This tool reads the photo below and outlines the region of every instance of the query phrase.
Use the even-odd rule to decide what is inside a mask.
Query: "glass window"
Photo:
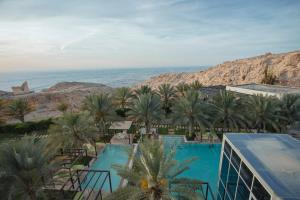
[[[252,192],[256,198],[258,200],[270,200],[270,195],[267,191],[257,179],[255,177],[253,185]]]
[[[225,141],[224,146],[224,151],[227,155],[230,159],[231,149],[231,148],[229,144]]]
[[[220,180],[219,185],[219,194],[222,199],[223,199],[225,191],[225,189],[222,183],[221,182]]]
[[[243,179],[249,188],[251,188],[251,187],[253,176],[252,172],[251,172],[247,166],[243,163],[242,163],[240,171],[240,174]]]
[[[224,155],[223,154],[223,159],[221,169],[221,179],[224,185],[226,184],[228,171],[229,166],[229,162],[228,158]]]
[[[246,185],[242,179],[239,179],[238,184],[236,195],[236,200],[248,200],[249,198],[250,191],[249,190],[246,186]]]
[[[224,200],[231,200],[229,197],[228,193],[226,193]]]
[[[229,172],[228,179],[226,187],[226,189],[229,195],[233,200],[235,196],[235,193],[237,185],[238,174],[237,172],[231,164]]]
[[[232,163],[237,170],[239,171],[239,168],[241,160],[234,150],[232,150],[232,154],[231,159]]]

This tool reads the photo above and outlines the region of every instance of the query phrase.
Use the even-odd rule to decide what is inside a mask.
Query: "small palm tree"
[[[283,120],[283,122],[285,125],[285,126],[289,125],[293,125],[295,122],[300,120],[300,95],[286,95],[281,99],[280,106],[280,112],[285,118],[285,124]]]
[[[129,116],[135,120],[140,122],[144,122],[147,134],[148,133],[150,133],[151,128],[153,121],[158,120],[160,119],[161,115],[161,105],[160,100],[158,96],[147,93],[148,94],[142,94],[138,96],[134,99],[129,112]]]
[[[116,114],[114,108],[112,98],[107,94],[101,94],[99,95],[91,95],[87,97],[84,101],[84,109],[88,111],[91,115],[97,128],[98,128],[99,133],[103,134],[107,133],[107,129],[110,121],[116,118]]]
[[[128,185],[117,190],[105,198],[107,200],[112,200],[116,199],[121,200],[126,200],[130,199],[135,200],[172,200],[175,196],[179,199],[198,199],[196,193],[189,186],[193,185],[194,186],[200,183],[200,181],[192,180],[179,177],[182,173],[189,169],[188,165],[195,159],[186,160],[179,164],[174,158],[176,152],[172,149],[166,153],[161,142],[154,140],[146,140],[139,145],[139,156],[134,156],[134,165],[132,170],[125,166],[114,166],[120,176],[128,181]]]
[[[238,129],[241,127],[246,127],[246,120],[244,116],[241,111],[241,105],[233,94],[226,91],[221,91],[218,95],[214,97],[212,103],[214,110],[214,112],[213,117],[214,115],[213,123],[214,125],[219,124],[221,125],[222,129],[224,129],[227,131],[230,129]]]
[[[47,139],[37,139],[31,136],[26,136],[21,139],[8,143],[3,143],[0,148],[0,182],[5,184],[6,191],[3,191],[1,186],[0,192],[1,198],[6,199],[28,199],[35,200],[39,197],[45,197],[45,195],[42,188],[49,178],[49,174],[54,171],[60,166],[60,162],[56,159],[53,159],[55,155],[56,151],[55,149],[50,149],[46,140]]]
[[[1,98],[0,101],[0,125],[4,123],[4,118],[3,120],[4,116],[4,112],[3,114],[4,106],[4,102]]]
[[[197,125],[204,131],[208,126],[209,128],[210,124],[208,120],[209,118],[209,105],[200,98],[200,96],[199,92],[192,90],[188,90],[185,95],[185,96],[179,98],[175,103],[172,110],[173,111],[172,118],[175,123],[178,122],[180,123],[188,126],[189,135],[190,137],[194,135],[194,130],[196,125]]]
[[[114,102],[118,107],[120,109],[124,116],[126,116],[126,111],[128,111],[128,109],[132,95],[130,89],[131,88],[125,87],[121,87],[123,88],[118,88],[115,93],[114,98]]]
[[[268,66],[267,66],[264,71],[264,76],[261,81],[262,84],[268,84],[273,85],[279,82],[278,77],[271,72],[269,72],[269,70]]]
[[[249,97],[247,103],[246,101],[247,109],[247,113],[254,129],[255,127],[259,133],[262,129],[265,133],[269,130],[273,130],[278,131],[280,130],[280,126],[277,122],[281,119],[284,119],[284,117],[280,115],[280,109],[279,105],[278,100],[269,97],[265,97],[261,95],[256,95],[258,96],[251,96]]]
[[[196,80],[190,84],[190,87],[195,90],[198,90],[202,88],[204,86],[197,80]]]
[[[162,101],[162,107],[165,112],[165,118],[171,111],[171,107],[174,101],[176,96],[176,92],[174,87],[169,84],[163,84],[158,87],[158,94],[159,94]]]
[[[185,96],[186,92],[191,89],[189,85],[185,83],[179,83],[176,87],[176,89],[177,95],[182,97]]]
[[[23,99],[15,99],[9,106],[10,114],[23,123],[25,122],[25,115],[33,111],[34,109],[33,107],[27,100]]]
[[[61,112],[63,113],[67,111],[69,107],[69,105],[65,102],[61,102],[57,105],[57,109]]]
[[[62,117],[57,119],[54,124],[50,126],[49,132],[51,135],[52,142],[58,146],[62,147],[76,147],[74,148],[82,147],[84,144],[89,143],[95,145],[95,138],[97,138],[97,132],[92,120],[88,113],[77,113],[65,112]],[[59,140],[56,139],[59,138]]]

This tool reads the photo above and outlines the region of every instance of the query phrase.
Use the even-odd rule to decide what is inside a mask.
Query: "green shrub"
[[[75,162],[74,161],[74,165],[81,165],[88,166],[89,163],[92,159],[92,157],[88,156],[87,157],[85,156],[83,157],[82,157]]]
[[[186,130],[184,129],[175,129],[174,134],[177,135],[186,135]]]
[[[48,119],[46,120],[42,120],[38,122],[29,122],[13,124],[4,125],[0,126],[0,134],[6,133],[15,134],[29,134],[33,132],[46,131],[47,131],[50,125],[53,124],[52,119]]]
[[[167,135],[168,133],[168,128],[164,128],[160,127],[162,128],[158,128],[158,133],[162,135]]]

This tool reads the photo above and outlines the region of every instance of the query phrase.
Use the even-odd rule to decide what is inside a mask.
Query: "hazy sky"
[[[73,68],[71,69],[88,68],[129,67],[174,66],[212,65],[228,60],[256,55],[268,52],[282,52],[300,49],[300,0],[294,0],[139,0],[0,0],[0,71],[17,70],[40,70]]]

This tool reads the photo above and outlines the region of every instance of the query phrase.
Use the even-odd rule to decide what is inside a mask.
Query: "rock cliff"
[[[232,61],[228,61],[210,68],[204,71],[197,72],[193,73],[181,73],[175,74],[173,73],[163,74],[156,76],[137,85],[137,87],[143,85],[148,85],[153,88],[157,88],[160,84],[165,83],[169,83],[172,85],[176,85],[180,83],[190,83],[197,80],[204,85],[208,86],[215,85],[233,85],[251,83],[261,83],[264,76],[264,72],[267,67],[269,72],[277,76],[280,85],[296,86],[300,87],[300,51],[294,51],[294,52],[275,54],[267,53],[264,55]]]

